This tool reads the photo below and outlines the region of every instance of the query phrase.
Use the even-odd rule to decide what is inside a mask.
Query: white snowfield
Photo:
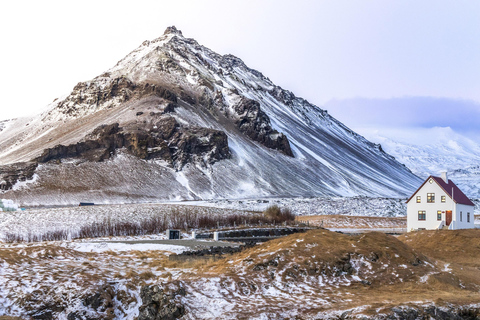
[[[80,228],[104,221],[119,222],[130,222],[137,223],[153,217],[164,216],[168,217],[174,212],[184,212],[188,211],[212,217],[221,215],[236,214],[244,215],[249,213],[243,210],[235,209],[228,209],[208,207],[197,207],[177,205],[159,204],[126,204],[124,205],[101,205],[78,207],[45,208],[39,209],[29,209],[24,211],[8,212],[0,212],[0,239],[2,239],[8,234],[16,234],[25,236],[32,235],[42,235],[48,232],[65,231],[73,237],[76,235]]]

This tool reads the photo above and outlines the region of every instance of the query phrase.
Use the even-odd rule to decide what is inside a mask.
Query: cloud
[[[328,102],[322,107],[340,121],[353,129],[361,127],[365,127],[380,128],[384,127],[403,128],[419,128],[449,127],[458,132],[476,134],[480,134],[480,103],[470,100],[444,98],[424,97],[400,97],[402,98],[380,99],[357,98],[341,100],[332,100]]]

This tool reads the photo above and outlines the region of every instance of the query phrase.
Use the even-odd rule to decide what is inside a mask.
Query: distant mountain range
[[[366,137],[381,144],[385,151],[392,155],[399,161],[403,163],[409,168],[418,176],[425,180],[430,175],[440,175],[440,171],[447,171],[450,178],[471,198],[480,199],[480,143],[461,134],[448,127],[436,127],[430,128],[400,130],[390,130],[386,129],[374,130],[362,130]]]
[[[46,111],[35,117],[0,122],[0,187],[5,198],[12,198],[25,205],[58,204],[72,204],[84,201],[99,203],[282,196],[361,196],[405,197],[417,188],[421,180],[406,167],[384,151],[380,146],[355,133],[323,110],[277,86],[260,72],[249,68],[237,56],[220,55],[188,38],[174,27],[169,27],[161,37],[145,42],[106,72],[89,81],[78,83],[69,95],[52,103]]]

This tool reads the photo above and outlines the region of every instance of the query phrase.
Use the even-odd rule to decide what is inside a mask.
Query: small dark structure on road
[[[169,240],[180,239],[180,230],[171,229],[167,229],[166,232],[166,234]]]
[[[94,206],[94,203],[82,202],[80,202],[79,206]]]

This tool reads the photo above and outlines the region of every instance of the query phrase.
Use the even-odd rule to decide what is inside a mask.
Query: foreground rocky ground
[[[15,316],[24,319],[291,319],[335,319],[342,318],[383,319],[476,319],[480,316],[480,252],[480,230],[442,231],[408,233],[397,238],[377,232],[353,236],[319,229],[270,241],[214,261],[207,258],[178,261],[167,258],[171,253],[157,248],[137,246],[112,247],[100,242],[93,246],[80,241],[1,245],[0,250],[0,316]],[[180,252],[186,248],[163,247]]]

